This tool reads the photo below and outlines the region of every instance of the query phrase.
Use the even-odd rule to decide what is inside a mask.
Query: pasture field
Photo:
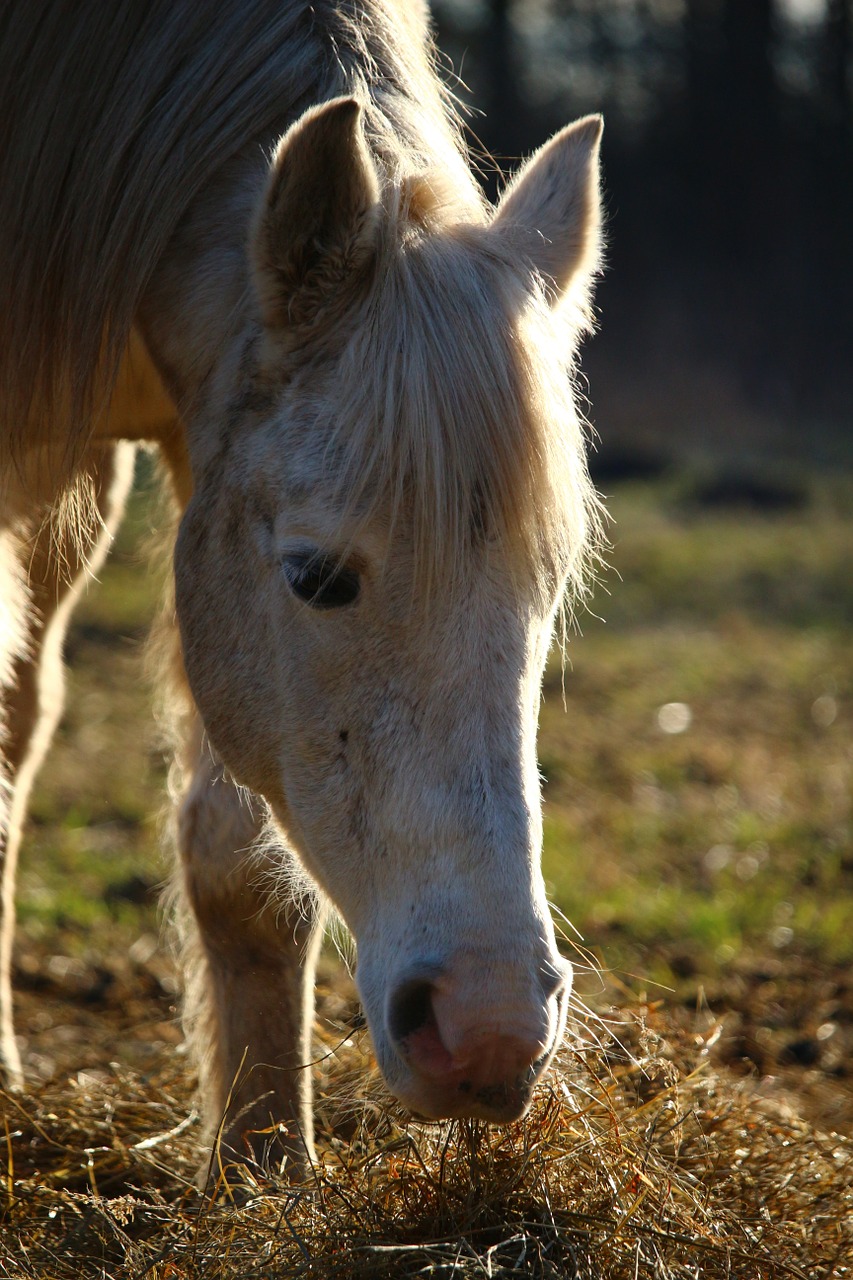
[[[823,475],[779,490],[770,508],[746,488],[727,493],[697,474],[612,486],[609,568],[568,647],[565,675],[557,655],[549,665],[540,731],[548,886],[576,963],[581,1040],[528,1123],[488,1135],[474,1125],[416,1132],[373,1094],[362,1120],[345,1100],[360,1091],[369,1056],[349,981],[331,952],[321,969],[319,1037],[328,1048],[346,1047],[320,1066],[324,1163],[310,1211],[281,1188],[257,1188],[236,1207],[193,1211],[191,1095],[177,1024],[175,974],[156,901],[169,864],[161,849],[167,757],[143,672],[144,640],[161,586],[142,549],[160,516],[146,464],[112,560],[79,610],[68,642],[69,706],[33,801],[22,861],[16,971],[19,1027],[34,1093],[6,1105],[5,1215],[0,1230],[0,1275],[45,1276],[426,1276],[853,1276],[853,798],[853,479]],[[570,1100],[573,1079],[587,1109]]]

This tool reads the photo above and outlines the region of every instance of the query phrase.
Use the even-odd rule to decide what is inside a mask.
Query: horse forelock
[[[406,216],[391,223],[378,263],[373,291],[363,306],[362,319],[347,343],[337,377],[332,436],[341,507],[357,507],[365,520],[382,506],[408,527],[413,543],[419,594],[426,599],[440,582],[442,590],[460,579],[460,571],[476,542],[499,544],[515,569],[547,597],[556,581],[567,575],[571,600],[585,593],[601,542],[600,507],[588,476],[583,422],[577,407],[572,369],[577,332],[571,318],[554,313],[538,280],[519,265],[510,248],[496,244],[485,225],[446,222],[440,231],[428,225],[435,210],[435,185],[411,198],[416,182],[398,204]]]

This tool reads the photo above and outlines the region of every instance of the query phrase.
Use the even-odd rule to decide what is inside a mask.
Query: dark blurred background
[[[604,160],[609,242],[607,271],[597,291],[601,331],[585,348],[583,365],[600,440],[595,468],[604,478],[680,464],[795,472],[804,462],[821,466],[853,465],[853,0],[434,0],[439,45],[462,80],[472,134],[504,171],[574,116],[598,110],[605,114]],[[491,195],[498,188],[493,166],[482,163]]]

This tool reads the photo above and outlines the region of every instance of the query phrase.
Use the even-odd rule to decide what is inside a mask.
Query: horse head
[[[585,119],[559,133],[523,167],[493,212],[459,211],[434,172],[397,173],[366,135],[361,107],[345,97],[314,108],[290,129],[277,148],[251,234],[252,317],[209,381],[192,422],[195,491],[182,523],[176,550],[177,605],[187,674],[210,740],[236,780],[264,797],[284,838],[350,928],[358,947],[357,981],[381,1068],[394,1093],[419,1114],[509,1120],[520,1115],[562,1036],[572,970],[557,949],[540,868],[542,826],[535,740],[544,662],[567,594],[579,589],[596,535],[596,508],[567,370],[599,254],[598,119]]]

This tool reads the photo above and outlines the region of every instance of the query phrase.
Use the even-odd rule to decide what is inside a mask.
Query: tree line
[[[596,402],[599,380],[623,377],[670,406],[659,422],[662,438],[673,426],[671,397],[665,394],[674,378],[682,388],[683,414],[704,419],[706,434],[721,428],[714,415],[742,409],[740,421],[764,424],[755,435],[779,433],[818,455],[837,456],[851,434],[851,392],[853,392],[853,71],[851,71],[852,0],[435,0],[439,42],[467,87],[457,89],[469,104],[471,136],[503,169],[576,114],[602,109],[607,122],[604,148],[610,248],[609,265],[599,293],[602,334],[592,344],[588,364]],[[700,403],[690,405],[689,370],[694,370],[697,386],[725,388],[717,407],[705,392]],[[493,194],[498,180],[487,158],[483,178]],[[623,406],[618,410],[620,432],[631,431],[630,412]]]

